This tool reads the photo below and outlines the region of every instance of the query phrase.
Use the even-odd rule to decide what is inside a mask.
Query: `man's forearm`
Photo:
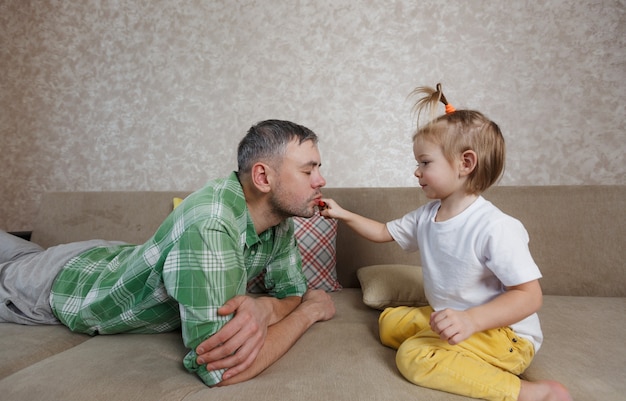
[[[321,290],[311,290],[306,293],[302,299],[302,303],[294,310],[277,323],[269,327],[265,341],[257,357],[249,368],[241,371],[236,367],[225,371],[223,379],[219,386],[228,385],[241,382],[252,378],[256,376],[283,356],[315,322],[331,319],[335,313],[334,303],[328,294]]]
[[[297,296],[287,297],[283,299],[277,299],[272,297],[264,296],[255,299],[264,304],[270,312],[268,322],[268,326],[272,326],[280,321],[290,314],[301,304],[302,298]]]
[[[218,386],[230,385],[248,380],[256,376],[283,356],[297,341],[316,321],[299,309],[296,309],[277,323],[269,327],[265,342],[253,364],[247,369],[240,373],[238,373],[232,369],[227,370],[223,376],[223,380]]]

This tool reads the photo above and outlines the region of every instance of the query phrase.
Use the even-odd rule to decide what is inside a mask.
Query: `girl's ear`
[[[251,173],[252,182],[256,188],[260,191],[264,193],[270,192],[271,187],[270,183],[271,179],[271,167],[264,163],[258,162],[252,166]]]
[[[472,150],[466,150],[461,156],[461,163],[460,176],[467,176],[473,172],[477,165],[477,157],[476,153]]]

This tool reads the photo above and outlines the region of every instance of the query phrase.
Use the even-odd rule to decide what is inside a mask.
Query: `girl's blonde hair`
[[[505,142],[500,129],[497,124],[490,120],[481,113],[473,110],[455,110],[447,101],[441,90],[441,84],[437,84],[437,88],[418,87],[410,95],[423,95],[415,104],[414,110],[417,114],[417,122],[418,128],[413,137],[413,144],[419,138],[440,146],[445,157],[451,164],[466,151],[470,150],[475,152],[477,156],[477,163],[475,168],[468,177],[466,190],[472,194],[480,194],[494,184],[503,175],[505,160]],[[419,117],[426,109],[430,109],[430,122],[419,128]],[[443,102],[449,112],[436,118],[438,102]]]

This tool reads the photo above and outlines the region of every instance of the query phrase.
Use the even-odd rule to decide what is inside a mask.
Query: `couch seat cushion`
[[[73,333],[64,326],[60,325],[54,326],[28,326],[9,323],[0,323],[0,379],[5,377],[21,369],[44,359],[73,347],[89,339],[88,335]]]
[[[186,400],[303,400],[307,399],[368,401],[391,400],[416,400],[445,401],[470,399],[416,386],[403,379],[395,367],[395,351],[381,345],[378,339],[377,319],[379,312],[363,304],[361,291],[357,289],[345,289],[331,294],[336,304],[337,313],[334,319],[314,325],[283,358],[260,375],[250,381],[223,388],[208,388],[198,379],[184,370],[181,360],[185,352],[178,332],[155,335],[121,335],[97,336],[25,367],[0,380],[0,393],[4,399],[51,400]],[[570,390],[575,400],[593,400],[620,401],[626,393],[626,383],[623,379],[623,368],[626,364],[626,350],[623,346],[623,312],[626,307],[626,298],[546,296],[540,316],[545,336],[544,344],[525,376],[531,379],[551,379],[563,382]],[[22,336],[36,336],[45,334],[38,327],[15,326],[19,334],[3,344],[3,352],[19,346]],[[57,339],[67,341],[67,332],[61,327],[54,327],[46,333],[52,343]],[[3,335],[9,329],[0,325]]]

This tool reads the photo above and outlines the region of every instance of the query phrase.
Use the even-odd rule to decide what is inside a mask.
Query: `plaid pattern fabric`
[[[293,217],[294,231],[300,253],[302,257],[302,269],[308,283],[309,288],[324,290],[328,292],[336,291],[342,288],[337,280],[336,271],[336,245],[337,223],[336,219],[327,219],[317,214],[310,218]],[[248,283],[248,292],[258,293],[265,291],[264,282],[264,274],[261,274]]]
[[[294,217],[294,231],[300,252],[302,257],[303,271],[310,287],[327,291],[335,291],[341,289],[336,276],[336,246],[337,220],[333,219],[327,219],[317,214],[309,218]]]
[[[217,180],[191,195],[166,218],[153,237],[144,244],[94,248],[71,260],[55,280],[50,298],[53,311],[59,320],[74,331],[92,334],[107,334],[127,332],[140,333],[165,332],[181,326],[184,345],[190,350],[182,362],[188,370],[197,373],[207,385],[220,383],[223,371],[206,371],[205,366],[198,366],[194,349],[198,344],[218,331],[233,316],[217,316],[217,309],[234,296],[244,294],[248,277],[254,277],[264,270],[271,272],[267,280],[270,294],[278,298],[303,295],[306,290],[306,280],[301,270],[301,258],[296,246],[292,225],[288,220],[258,236],[250,219],[242,189],[235,173],[225,179]]]

